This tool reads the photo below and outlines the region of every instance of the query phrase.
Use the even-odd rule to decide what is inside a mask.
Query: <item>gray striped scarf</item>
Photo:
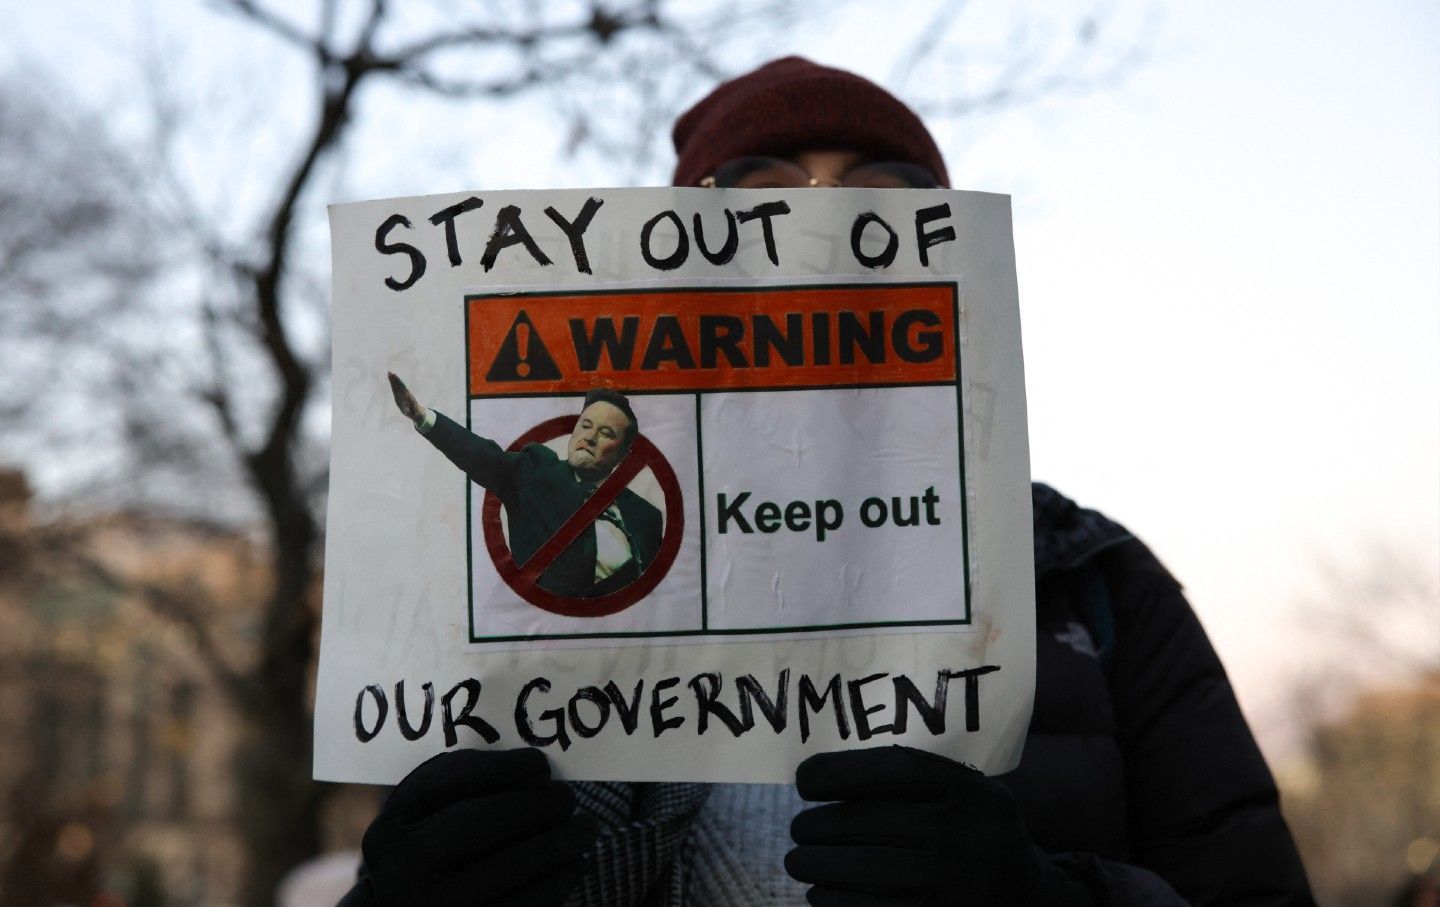
[[[709,795],[710,785],[698,783],[577,782],[572,785],[581,811],[594,815],[602,828],[582,882],[566,904],[575,907],[678,907],[684,903],[688,862],[684,853],[693,821]]]

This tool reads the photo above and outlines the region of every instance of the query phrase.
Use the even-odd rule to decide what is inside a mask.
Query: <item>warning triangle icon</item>
[[[562,374],[525,311],[521,310],[517,315],[500,347],[495,359],[486,375],[486,382],[502,382],[556,380],[562,378]]]

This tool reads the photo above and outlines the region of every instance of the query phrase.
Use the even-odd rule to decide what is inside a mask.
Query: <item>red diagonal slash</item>
[[[547,567],[565,550],[610,506],[629,483],[647,464],[646,459],[637,451],[626,457],[596,489],[579,509],[564,521],[552,536],[522,564],[518,565],[520,569],[519,578],[526,582],[534,582]]]
[[[639,470],[649,468],[664,495],[664,528],[660,546],[651,562],[645,564],[639,578],[617,590],[596,597],[557,595],[537,585],[536,578],[557,556],[538,552],[528,559],[529,574],[523,577],[507,544],[501,524],[501,501],[493,492],[485,491],[482,520],[485,550],[502,580],[523,600],[540,609],[564,616],[594,618],[618,613],[644,599],[663,581],[680,550],[685,522],[684,504],[679,480],[662,451],[643,435],[638,435],[630,454],[620,463],[620,477],[611,477],[581,506],[587,508],[572,515],[561,528],[575,530],[563,538],[559,533],[543,547],[549,550],[552,545],[562,551],[619,495],[613,486],[625,484]],[[541,444],[572,434],[576,416],[551,418],[523,434],[506,449],[520,451],[528,444]]]

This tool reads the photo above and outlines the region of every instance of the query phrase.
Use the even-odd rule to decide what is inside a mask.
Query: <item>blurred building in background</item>
[[[1344,716],[1313,727],[1307,756],[1277,773],[1285,796],[1287,815],[1320,903],[1329,907],[1364,907],[1413,903],[1396,899],[1411,880],[1420,880],[1433,891],[1440,891],[1440,671],[1434,671],[1406,686],[1360,694]]]
[[[244,863],[233,758],[238,734],[237,713],[185,624],[190,614],[211,624],[228,664],[244,665],[257,649],[254,611],[245,592],[265,582],[267,569],[251,540],[238,533],[148,516],[119,514],[41,525],[31,515],[29,486],[21,472],[0,469],[0,734],[6,742],[0,750],[0,906],[21,907],[61,904],[218,904],[238,902]],[[375,808],[374,790],[356,787],[331,798],[333,847],[353,847]]]

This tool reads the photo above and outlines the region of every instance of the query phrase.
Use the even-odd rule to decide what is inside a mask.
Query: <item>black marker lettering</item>
[[[357,696],[354,714],[354,729],[357,739],[363,743],[368,742],[376,736],[383,727],[388,711],[388,703],[383,690],[379,685],[371,684],[363,688]],[[365,697],[368,692],[376,703],[377,715],[373,728],[365,729],[363,721],[363,709]]]
[[[773,232],[771,217],[789,214],[791,210],[787,202],[780,200],[760,204],[751,209],[737,213],[737,218],[740,224],[756,219],[760,219],[762,223],[762,229],[767,255],[772,265],[779,266],[779,260],[777,247]]]
[[[852,227],[851,236],[851,246],[853,255],[860,264],[873,269],[886,268],[892,264],[898,252],[899,242],[898,235],[877,213],[870,211],[858,215]],[[888,234],[887,245],[880,254],[873,256],[866,255],[861,248],[861,243],[866,227],[871,223],[876,223]]]
[[[521,209],[514,205],[504,206],[497,214],[495,228],[488,240],[481,261],[483,270],[488,273],[494,265],[501,250],[521,243],[534,260],[541,266],[548,266],[553,264],[535,242],[521,220]]]
[[[725,705],[719,702],[718,698],[722,683],[721,676],[717,673],[705,672],[690,678],[689,685],[695,694],[698,706],[697,725],[697,733],[702,734],[709,728],[709,715],[714,714],[729,729],[733,736],[739,737],[753,725],[753,715],[744,714],[743,718],[739,718]]]
[[[432,225],[444,224],[448,260],[451,267],[458,266],[462,263],[454,221],[460,214],[480,208],[483,203],[481,199],[472,196],[452,206],[445,208],[431,216],[429,220]]]
[[[893,725],[883,725],[872,727],[869,720],[869,716],[884,709],[884,705],[878,704],[868,708],[864,702],[862,689],[864,685],[889,676],[888,671],[868,675],[859,679],[849,681],[847,685],[852,713],[854,717],[858,739],[864,741],[877,734],[893,731]]]
[[[603,200],[593,197],[589,197],[574,221],[568,221],[553,207],[548,207],[543,211],[565,233],[570,244],[573,257],[578,271],[587,274],[592,273],[583,237],[595,214],[603,204]]]
[[[678,702],[678,697],[667,697],[662,700],[661,696],[662,692],[679,684],[679,677],[667,677],[656,683],[652,688],[652,694],[650,708],[653,735],[658,738],[665,730],[680,727],[685,722],[683,717],[664,718],[664,710]]]
[[[682,221],[677,213],[671,209],[659,213],[644,224],[640,235],[641,254],[646,263],[653,268],[664,271],[672,270],[681,266],[688,257],[689,241]],[[655,227],[664,219],[670,219],[674,224],[677,232],[676,249],[667,258],[657,260],[651,249],[651,241]]]
[[[951,210],[948,203],[918,210],[915,216],[915,223],[919,260],[922,266],[929,266],[928,248],[944,242],[950,242],[956,240],[956,233],[951,225],[932,231],[927,231],[926,226],[933,221],[951,216]]]
[[[411,741],[417,740],[427,732],[432,722],[435,695],[433,683],[427,682],[423,684],[422,689],[424,696],[423,712],[419,728],[414,730],[408,720],[404,690],[404,680],[396,682],[395,689],[397,723],[403,737]]]
[[[546,746],[558,742],[562,750],[568,749],[571,742],[565,728],[563,709],[549,709],[542,712],[539,719],[551,721],[556,729],[549,736],[542,736],[536,732],[530,720],[527,700],[533,691],[538,690],[542,693],[548,693],[551,688],[550,682],[545,677],[537,677],[527,682],[517,698],[514,716],[515,725],[518,733],[525,742],[536,747]]]
[[[965,682],[964,687],[966,715],[966,731],[971,732],[980,730],[980,720],[978,698],[978,680],[979,676],[1000,670],[1000,666],[989,665],[978,668],[970,669],[958,672],[946,672],[952,677],[963,677]]]
[[[799,681],[797,697],[799,701],[798,715],[802,743],[806,741],[810,735],[808,712],[812,711],[818,715],[828,700],[832,702],[835,714],[837,730],[842,740],[848,740],[850,730],[843,703],[840,674],[831,676],[822,695],[817,692],[809,676],[802,673]]]
[[[946,670],[940,670],[937,675],[936,689],[933,703],[927,702],[914,683],[906,675],[897,675],[892,680],[895,690],[895,716],[893,728],[896,735],[904,734],[908,726],[908,706],[913,704],[929,732],[933,735],[943,734],[945,729],[946,707],[949,680],[956,675]]]
[[[397,226],[402,226],[410,230],[411,224],[407,218],[397,213],[388,218],[376,231],[375,240],[375,249],[382,254],[405,254],[409,256],[411,267],[410,275],[404,281],[397,281],[391,277],[384,278],[384,283],[393,290],[398,292],[410,288],[426,271],[426,261],[419,249],[407,243],[387,241],[388,234]]]
[[[461,726],[469,728],[479,734],[486,743],[493,744],[499,740],[499,733],[479,716],[471,715],[478,702],[481,690],[481,682],[473,678],[468,678],[456,684],[442,699],[442,724],[446,748],[455,746],[458,741],[456,727]],[[468,695],[466,701],[458,716],[452,716],[451,700],[462,690]]]
[[[697,212],[693,217],[693,222],[696,245],[704,258],[712,264],[717,265],[723,265],[729,263],[734,257],[738,249],[738,232],[735,215],[728,209],[724,209],[727,233],[726,238],[719,251],[714,253],[710,252],[706,247],[704,239],[701,215]]]
[[[568,703],[568,714],[570,725],[578,736],[587,739],[596,735],[607,723],[610,712],[610,705],[605,695],[597,686],[586,686],[576,691]],[[582,721],[577,703],[585,701],[592,703],[598,709],[598,717],[593,727]]]
[[[632,699],[627,702],[615,682],[611,680],[606,683],[604,692],[613,704],[622,726],[627,736],[632,734],[637,729],[639,717],[639,706],[644,680],[637,681],[634,690]]]
[[[788,668],[781,671],[777,680],[777,694],[773,700],[752,675],[746,674],[736,678],[736,684],[742,716],[748,724],[753,725],[751,699],[758,706],[761,713],[777,734],[782,733],[787,726],[787,712],[788,684],[790,672]]]

